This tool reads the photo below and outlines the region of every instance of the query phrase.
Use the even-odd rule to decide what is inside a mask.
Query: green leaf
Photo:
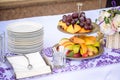
[[[110,23],[109,18],[105,17],[104,20],[106,24],[109,24]]]

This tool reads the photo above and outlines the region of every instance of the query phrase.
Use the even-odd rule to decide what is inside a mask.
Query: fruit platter
[[[74,12],[74,13],[66,15],[63,15],[61,20],[58,22],[58,26],[57,27],[59,31],[70,34],[88,34],[93,33],[99,31],[99,26],[95,23],[91,21],[91,19],[86,17],[84,12],[78,13],[79,12]]]
[[[64,46],[65,50],[66,50],[65,54],[67,59],[72,59],[76,60],[89,59],[94,58],[100,56],[103,52],[104,50],[102,45],[101,38],[97,37],[99,36],[94,36],[80,35],[75,36],[77,35],[74,36],[69,38],[62,38],[59,42],[58,44],[54,45],[55,48],[57,48],[55,49],[59,51],[59,46]]]

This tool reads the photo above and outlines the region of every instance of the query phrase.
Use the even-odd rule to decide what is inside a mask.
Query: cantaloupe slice
[[[83,28],[81,28],[79,32],[80,33],[87,33],[91,31],[92,30],[86,30]]]
[[[95,36],[88,36],[89,39],[95,41],[97,40]]]
[[[71,40],[73,43],[77,43],[82,44],[80,43],[85,43],[85,40],[82,39],[75,36],[71,38]]]
[[[80,44],[82,51],[81,50],[81,55],[86,54],[88,50],[87,45],[86,47],[85,43],[81,43],[83,44]]]
[[[95,44],[96,41],[92,40],[87,37],[85,38],[84,38],[86,46],[87,45],[91,45]]]

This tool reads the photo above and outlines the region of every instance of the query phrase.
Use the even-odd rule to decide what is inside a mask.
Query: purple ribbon
[[[111,3],[114,8],[116,5],[116,1],[115,0],[111,0],[113,1]]]

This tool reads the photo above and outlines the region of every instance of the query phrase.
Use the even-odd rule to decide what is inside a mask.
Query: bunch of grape
[[[71,23],[74,27],[74,24],[76,24],[85,29],[86,30],[92,30],[93,28],[92,23],[90,18],[86,18],[85,13],[86,12],[82,12],[80,13],[76,12],[68,15],[63,15],[62,20],[65,24],[66,22],[66,24],[68,27]]]

